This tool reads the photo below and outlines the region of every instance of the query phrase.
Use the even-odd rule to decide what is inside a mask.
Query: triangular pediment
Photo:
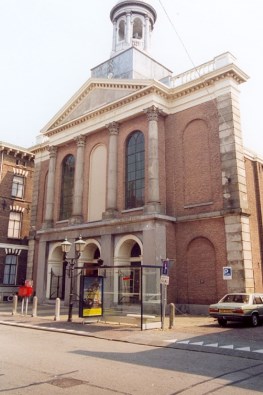
[[[148,84],[144,82],[134,82],[122,80],[115,81],[111,80],[98,80],[90,79],[66,104],[53,118],[42,131],[43,134],[54,128],[62,126],[65,124],[104,106],[122,99],[143,88]]]

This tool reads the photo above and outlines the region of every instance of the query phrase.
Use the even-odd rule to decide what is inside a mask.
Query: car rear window
[[[262,304],[263,302],[263,300],[261,296],[255,296],[253,302],[253,304]]]
[[[226,295],[221,301],[221,302],[228,303],[248,303],[249,301],[249,295],[235,294],[231,295]]]

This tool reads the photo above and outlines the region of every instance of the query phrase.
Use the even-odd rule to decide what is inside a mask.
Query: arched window
[[[125,195],[125,208],[128,209],[144,206],[144,192],[145,170],[145,152],[144,137],[143,133],[139,131],[134,131],[129,137],[126,144],[126,172]]]
[[[72,211],[73,194],[74,184],[75,159],[73,155],[67,155],[64,159],[62,163],[62,172],[61,187],[60,210],[60,220],[64,220],[70,218]]]
[[[125,24],[124,20],[122,20],[119,22],[118,35],[118,39],[119,41],[123,41],[125,37]]]
[[[133,38],[138,39],[142,39],[143,33],[143,27],[142,20],[138,17],[134,19],[133,26]]]

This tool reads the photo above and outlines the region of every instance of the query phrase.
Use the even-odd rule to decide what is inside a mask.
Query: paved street
[[[224,354],[205,353],[200,349],[196,351],[173,348],[131,343],[122,341],[111,341],[89,336],[78,336],[68,333],[61,333],[4,325],[0,325],[1,354],[0,387],[0,393],[14,395],[35,394],[33,395],[82,394],[101,395],[105,394],[144,395],[207,394],[230,395],[257,394],[262,393],[263,383],[263,361]]]
[[[79,318],[75,310],[73,316],[73,322],[67,322],[67,308],[62,307],[60,321],[54,321],[55,310],[54,306],[50,305],[39,306],[37,318],[30,315],[32,305],[29,307],[27,316],[19,314],[12,316],[12,304],[0,304],[0,324],[10,326],[10,325],[31,327],[47,331],[56,331],[105,339],[155,346],[197,351],[201,351],[205,353],[222,354],[236,356],[258,360],[263,360],[263,335],[262,337],[263,325],[256,328],[234,323],[230,324],[225,328],[220,328],[215,320],[206,316],[198,316],[176,315],[174,329],[168,330],[168,318],[165,323],[165,330],[152,330],[140,331],[140,329],[134,326],[122,325],[93,321],[95,322],[83,324],[83,319]],[[21,313],[21,305],[17,311]]]

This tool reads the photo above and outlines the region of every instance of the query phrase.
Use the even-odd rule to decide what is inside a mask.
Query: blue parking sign
[[[169,261],[167,260],[163,260],[163,264],[162,273],[164,275],[168,275],[168,267]]]
[[[223,267],[223,279],[226,280],[231,280],[232,278],[232,268],[230,267]]]

